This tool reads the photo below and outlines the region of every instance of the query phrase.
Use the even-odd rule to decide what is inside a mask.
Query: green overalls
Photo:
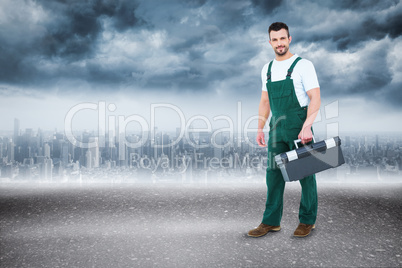
[[[307,115],[307,106],[301,107],[296,96],[293,82],[291,75],[296,64],[302,58],[298,57],[293,63],[289,69],[285,80],[271,82],[271,67],[273,62],[271,61],[268,68],[267,77],[267,83],[266,83],[272,115],[269,125],[270,129],[268,143],[268,166],[266,175],[267,191],[267,195],[266,208],[263,217],[262,223],[274,226],[279,226],[281,220],[283,208],[283,196],[285,183],[280,170],[277,166],[274,159],[276,155],[285,152],[295,149],[294,140],[297,140]],[[300,182],[302,190],[301,199],[299,210],[299,222],[307,224],[315,224],[317,213],[317,192],[315,175],[303,178]]]

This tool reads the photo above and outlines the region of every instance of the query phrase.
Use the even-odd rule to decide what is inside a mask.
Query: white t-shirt
[[[296,65],[293,70],[291,77],[293,81],[294,86],[296,95],[301,107],[307,106],[309,102],[309,98],[306,92],[314,88],[319,87],[319,85],[315,69],[313,63],[310,61],[302,58]],[[290,67],[294,61],[298,57],[297,53],[290,58],[286,60],[282,61],[278,61],[274,58],[271,70],[271,81],[273,82],[282,80],[286,79],[287,72]],[[269,62],[262,68],[261,74],[262,84],[262,90],[267,91],[266,85],[267,81],[267,74]]]

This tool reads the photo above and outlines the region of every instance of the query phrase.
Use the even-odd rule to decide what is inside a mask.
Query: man
[[[267,193],[266,207],[261,224],[255,229],[249,231],[248,235],[252,237],[261,237],[271,231],[279,231],[283,207],[283,195],[285,183],[280,170],[277,166],[274,159],[276,155],[291,150],[295,149],[294,140],[301,139],[302,145],[312,141],[312,125],[320,108],[320,89],[315,70],[313,64],[309,61],[292,54],[289,50],[289,45],[292,41],[287,24],[275,21],[268,29],[270,43],[275,53],[275,59],[264,66],[261,74],[263,83],[262,93],[259,108],[259,116],[257,140],[258,146],[266,147],[263,130],[271,110],[272,115],[269,125],[270,129],[268,143],[268,166],[266,175]],[[317,192],[315,175],[303,178],[300,182],[302,190],[299,212],[299,224],[293,235],[299,237],[304,237],[310,234],[311,230],[315,228],[315,224],[317,213]]]

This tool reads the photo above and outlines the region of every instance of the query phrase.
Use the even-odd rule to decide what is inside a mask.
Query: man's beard
[[[285,46],[283,49],[283,52],[279,52],[276,48],[275,53],[280,56],[281,56],[285,55],[288,51],[288,47]]]

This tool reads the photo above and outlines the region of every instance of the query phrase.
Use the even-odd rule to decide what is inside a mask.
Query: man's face
[[[278,31],[271,31],[270,34],[270,40],[269,42],[274,50],[275,53],[280,56],[285,55],[289,49],[289,45],[291,41],[291,37],[288,37],[288,33],[287,33],[286,29],[282,29]]]

